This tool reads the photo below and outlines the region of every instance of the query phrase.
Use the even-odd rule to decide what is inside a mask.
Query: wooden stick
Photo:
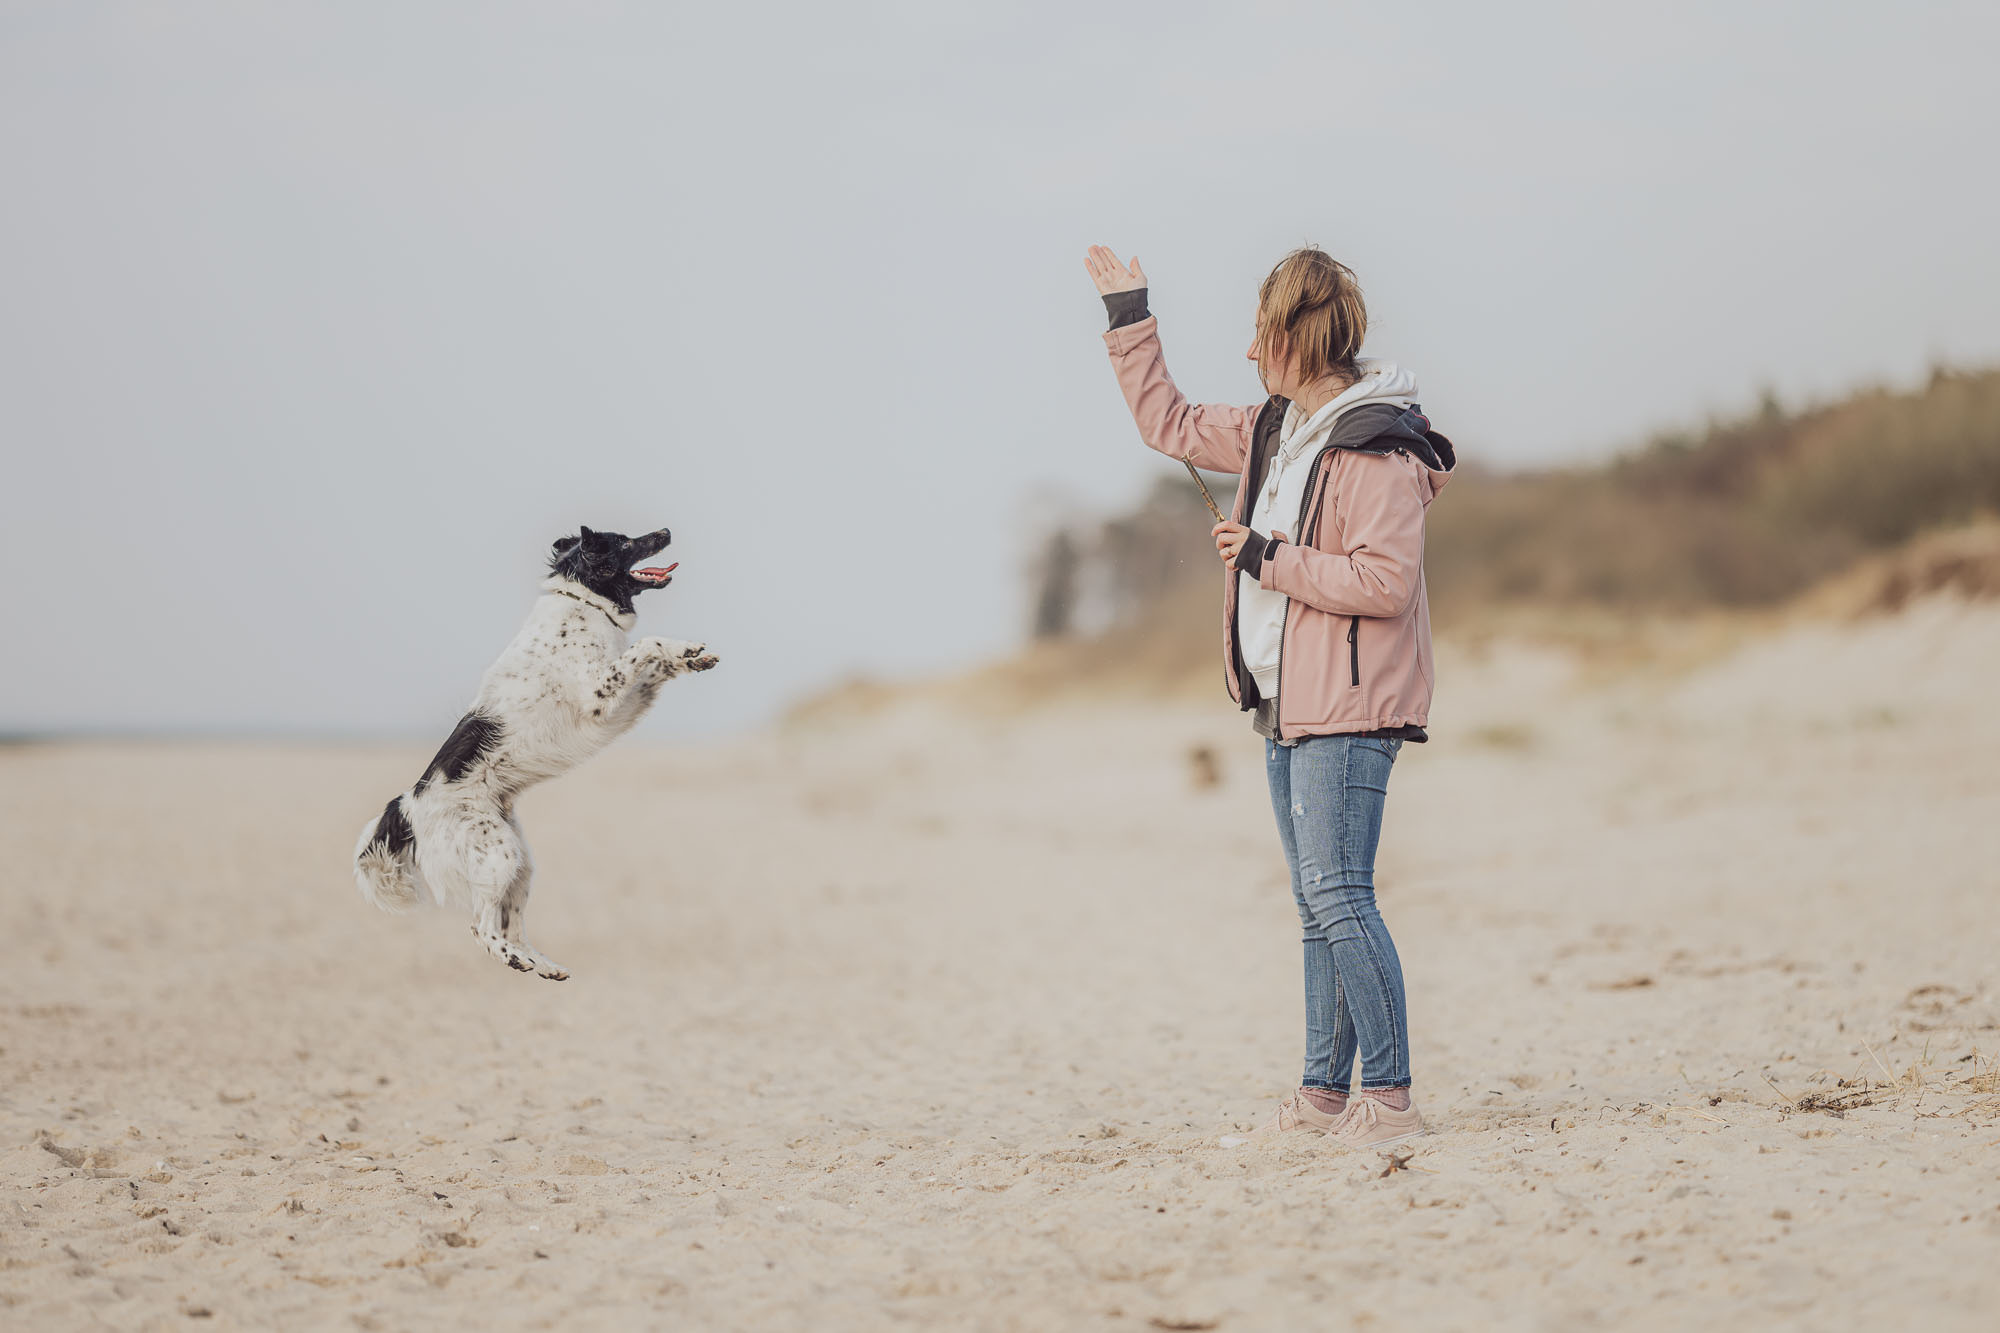
[[[1182,461],[1198,488],[1207,507],[1218,523],[1226,520],[1190,459],[1184,457]]]

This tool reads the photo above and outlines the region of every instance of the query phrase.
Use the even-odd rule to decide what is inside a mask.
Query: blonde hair
[[[1289,253],[1274,268],[1259,288],[1257,322],[1261,353],[1279,362],[1290,361],[1301,384],[1312,384],[1333,373],[1351,381],[1359,377],[1358,357],[1368,328],[1364,298],[1352,271],[1316,247],[1304,247]]]

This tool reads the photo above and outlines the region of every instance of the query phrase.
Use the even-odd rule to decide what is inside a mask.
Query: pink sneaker
[[[1351,1098],[1338,1126],[1330,1132],[1330,1137],[1343,1149],[1373,1148],[1403,1141],[1423,1133],[1425,1128],[1422,1118],[1413,1105],[1407,1110],[1396,1110],[1369,1096],[1357,1095]]]
[[[1296,1131],[1330,1134],[1341,1124],[1348,1111],[1335,1114],[1320,1110],[1306,1096],[1301,1088],[1280,1104],[1267,1122],[1246,1136],[1226,1135],[1218,1140],[1222,1147],[1234,1147],[1253,1140],[1261,1140]],[[1351,1098],[1347,1105],[1350,1110],[1354,1103]]]

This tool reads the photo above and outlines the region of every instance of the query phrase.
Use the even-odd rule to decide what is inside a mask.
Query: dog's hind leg
[[[522,845],[523,859],[522,867],[503,898],[501,905],[502,933],[513,946],[533,963],[537,975],[554,980],[566,980],[569,972],[526,943],[523,935],[525,912],[530,890],[532,870],[524,841]]]
[[[515,970],[534,973],[550,980],[567,980],[568,971],[525,944],[521,938],[521,923],[533,869],[527,850],[512,819],[502,815],[496,820],[482,822],[468,865],[468,877],[475,908],[472,932],[493,956]]]

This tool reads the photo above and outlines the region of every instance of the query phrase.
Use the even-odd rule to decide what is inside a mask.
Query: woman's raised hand
[[[1141,289],[1148,287],[1148,281],[1135,255],[1129,266],[1122,264],[1109,248],[1101,246],[1090,246],[1086,255],[1086,267],[1100,295]]]

